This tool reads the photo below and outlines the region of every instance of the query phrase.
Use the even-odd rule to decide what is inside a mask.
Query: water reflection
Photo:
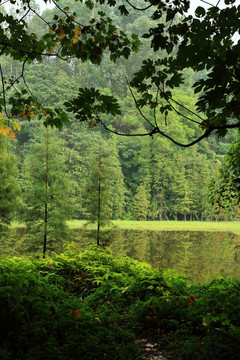
[[[240,279],[240,236],[231,233],[221,232],[201,232],[179,231],[150,231],[120,230],[117,229],[107,232],[103,242],[105,246],[111,247],[114,254],[121,256],[129,256],[135,259],[149,263],[155,268],[160,269],[173,269],[192,278],[198,283],[206,282],[221,274]],[[20,229],[20,232],[14,229],[10,234],[4,234],[0,239],[0,256],[10,256],[37,255],[28,252],[30,239],[24,233],[24,229]],[[73,230],[71,236],[73,242],[81,249],[85,248],[88,244],[96,242],[96,234],[87,230]],[[58,243],[57,253],[64,251],[64,247]],[[41,253],[37,254],[41,257]]]
[[[111,234],[111,242],[107,244],[112,248],[113,253],[120,256],[129,256],[135,259],[149,263],[155,268],[160,269],[173,269],[190,277],[199,283],[206,282],[221,275],[229,276],[240,279],[240,269],[239,265],[240,257],[240,236],[231,233],[221,232],[201,232],[179,231],[148,231],[114,230]],[[82,233],[80,237],[78,235],[75,241],[82,246],[87,246],[86,234]]]

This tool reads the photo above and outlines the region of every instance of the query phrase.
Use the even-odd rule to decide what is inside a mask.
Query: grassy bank
[[[190,221],[130,221],[116,220],[112,222],[120,229],[142,230],[163,231],[216,231],[221,231],[232,232],[236,234],[240,235],[240,221],[226,222],[212,222]],[[72,230],[73,229],[82,228],[86,222],[83,220],[72,220],[68,222],[68,224]]]

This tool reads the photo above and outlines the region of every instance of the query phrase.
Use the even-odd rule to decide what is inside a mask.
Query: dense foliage
[[[232,359],[239,359],[239,333],[240,329],[239,306],[240,281],[221,278],[204,285],[195,285],[183,277],[168,271],[155,271],[149,266],[131,259],[114,257],[107,251],[100,248],[92,248],[79,254],[69,249],[65,254],[42,260],[0,259],[0,297],[1,309],[0,316],[2,332],[0,340],[1,344],[0,351],[1,359],[7,360],[36,359],[84,359],[123,359],[136,360],[140,358],[140,351],[134,340],[142,336],[150,336],[158,340],[162,347],[169,349],[175,359],[211,359],[215,360]]]
[[[3,133],[15,137],[10,127],[16,126],[12,116],[31,120],[34,116],[44,119],[44,123],[59,126],[68,121],[65,110],[74,114],[78,120],[88,122],[91,126],[100,123],[110,131],[121,133],[119,127],[112,128],[101,118],[108,114],[115,118],[122,114],[119,101],[111,94],[107,94],[101,91],[99,83],[97,87],[81,83],[64,103],[65,108],[56,106],[49,107],[43,99],[34,96],[29,87],[26,71],[28,62],[34,65],[44,63],[45,59],[49,64],[54,60],[70,62],[73,70],[78,69],[77,60],[91,65],[104,63],[108,59],[107,75],[106,80],[114,73],[120,72],[121,84],[125,75],[138,93],[138,100],[129,85],[131,95],[141,119],[145,121],[147,128],[137,133],[144,136],[158,134],[181,146],[190,146],[207,137],[215,130],[221,135],[225,135],[227,129],[238,128],[239,124],[239,44],[235,37],[239,32],[239,23],[240,11],[235,0],[225,1],[225,6],[222,10],[218,4],[207,9],[200,6],[196,8],[193,16],[188,13],[190,6],[190,0],[171,1],[151,0],[124,1],[120,6],[115,0],[85,1],[53,1],[54,7],[53,12],[41,14],[36,4],[29,0],[10,0],[13,9],[9,14],[2,10],[0,19],[1,27],[0,55],[3,60],[6,55],[21,67],[17,72],[11,71],[10,76],[1,63],[0,72],[2,87],[0,109],[3,113],[1,121]],[[170,122],[169,112],[181,114],[187,126],[198,125],[198,134],[193,134],[188,141],[181,141],[176,133],[172,134],[168,129]],[[191,86],[197,96],[194,102],[197,108],[193,109],[184,102],[179,102],[174,92],[187,82],[189,69],[196,73]],[[131,70],[126,73],[121,72],[122,59],[128,59]],[[142,44],[145,51],[137,64],[134,53],[140,50]],[[152,114],[144,115],[143,105],[148,105],[152,110]],[[136,23],[139,13],[144,21]],[[132,131],[123,131],[124,134],[137,135]],[[45,83],[49,83],[49,78],[45,77]],[[175,107],[180,105],[180,111]],[[18,87],[21,82],[20,92]],[[161,129],[166,124],[165,130]]]

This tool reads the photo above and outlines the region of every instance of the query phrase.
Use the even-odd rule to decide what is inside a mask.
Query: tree
[[[17,161],[16,157],[11,150],[11,146],[9,142],[5,137],[0,134],[0,232],[3,232],[10,225],[11,221],[16,213],[17,208],[20,203],[20,187],[18,181],[18,174]]]
[[[37,8],[28,0],[11,0],[14,10],[11,15],[1,12],[0,45],[0,58],[8,56],[22,65],[19,73],[7,77],[1,64],[0,73],[2,86],[0,110],[6,114],[1,123],[5,133],[9,133],[15,117],[31,120],[35,114],[45,123],[60,127],[68,120],[64,108],[52,108],[43,104],[29,92],[25,73],[28,63],[37,63],[56,58],[62,61],[70,61],[74,58],[84,62],[89,61],[93,64],[100,64],[108,53],[112,62],[116,62],[120,58],[128,59],[132,53],[138,51],[141,43],[135,32],[137,27],[120,29],[113,21],[113,13],[119,12],[127,20],[134,21],[133,13],[139,12],[144,13],[151,18],[150,29],[144,29],[145,33],[139,37],[149,42],[155,57],[143,59],[141,68],[135,72],[128,86],[140,117],[147,123],[147,129],[141,133],[121,133],[117,127],[113,129],[105,124],[104,114],[109,114],[114,117],[120,114],[120,108],[116,99],[111,95],[105,95],[95,88],[80,88],[78,95],[74,98],[69,97],[65,104],[66,112],[73,112],[78,120],[94,124],[101,123],[108,130],[125,136],[151,136],[158,134],[181,146],[188,147],[200,141],[215,131],[222,137],[228,129],[239,128],[240,102],[240,74],[239,57],[240,49],[239,42],[235,42],[235,34],[239,31],[240,9],[236,4],[236,0],[226,1],[226,7],[222,9],[218,5],[210,6],[207,11],[203,7],[197,6],[194,16],[187,14],[190,4],[189,0],[183,0],[165,3],[161,0],[127,1],[118,5],[116,0],[99,0],[95,2],[91,0],[74,2],[64,2],[53,0],[55,7],[51,14],[40,14]],[[196,123],[200,128],[200,133],[194,138],[184,143],[168,133],[169,112],[181,113],[187,124]],[[196,95],[196,110],[189,109],[186,105],[175,100],[173,90],[184,84],[187,69],[191,69],[195,72],[192,87]],[[36,22],[36,18],[46,26],[40,32],[30,24]],[[143,108],[146,104],[154,111],[150,117],[145,117]],[[81,18],[81,13],[87,6],[89,15]],[[136,97],[133,88],[139,93]],[[83,23],[88,18],[89,24]],[[162,124],[166,126],[162,131]]]
[[[42,134],[35,137],[29,147],[28,154],[25,158],[22,171],[23,185],[23,195],[26,206],[23,218],[27,226],[27,237],[31,242],[31,246],[36,250],[42,248],[43,256],[48,252],[55,250],[63,245],[63,241],[67,241],[68,235],[66,221],[71,215],[72,206],[71,197],[71,179],[68,175],[65,163],[66,162],[64,144],[54,132],[55,131],[48,129],[41,129]]]
[[[104,226],[111,225],[111,220],[114,216],[117,217],[121,216],[123,211],[124,191],[123,179],[117,153],[115,140],[113,139],[107,143],[105,139],[101,137],[95,137],[95,146],[90,156],[89,165],[89,174],[85,189],[85,207],[86,217],[89,223],[97,223],[97,236],[96,234],[97,245],[100,245],[101,230]]]
[[[147,193],[146,188],[144,183],[142,183],[138,186],[134,199],[134,210],[137,220],[146,220],[147,218],[149,206],[150,205],[149,201],[147,197]]]
[[[225,161],[219,170],[219,176],[214,179],[211,185],[211,196],[212,202],[216,207],[216,213],[219,215],[223,214],[227,209],[227,211],[232,210],[233,214],[231,215],[239,215],[240,193],[240,166],[239,162],[240,152],[240,134],[238,137],[232,144],[230,149],[225,158]]]

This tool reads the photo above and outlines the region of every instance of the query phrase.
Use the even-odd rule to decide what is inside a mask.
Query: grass
[[[114,220],[113,223],[118,229],[139,230],[165,231],[217,231],[224,232],[222,231],[231,232],[240,235],[240,221],[224,221],[220,222],[192,221],[144,221],[122,220]],[[83,220],[72,220],[68,222],[70,229],[78,229],[83,227],[86,222]],[[91,227],[95,227],[94,225]]]

